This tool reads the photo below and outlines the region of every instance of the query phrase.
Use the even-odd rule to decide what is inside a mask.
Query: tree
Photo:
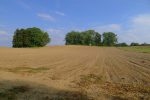
[[[150,44],[146,43],[143,43],[139,46],[150,46]]]
[[[33,28],[21,29],[17,29],[14,34],[13,39],[13,47],[42,47],[46,45],[50,42],[50,39],[48,33],[41,30],[41,29],[34,27]]]
[[[97,32],[96,32],[93,30],[89,30],[82,32],[78,32],[74,31],[67,33],[66,38],[65,36],[66,44],[67,45],[97,45],[97,46],[101,44],[101,35]]]
[[[95,34],[94,41],[96,46],[100,46],[101,44],[101,36],[97,31]]]
[[[86,30],[88,31],[81,32],[83,39],[82,41],[84,45],[88,45],[99,46],[101,43],[101,35],[97,32],[96,32],[93,30]]]
[[[118,47],[124,47],[128,46],[128,43],[127,45],[124,41],[123,43],[119,43],[115,45]]]
[[[111,32],[104,32],[103,35],[103,45],[106,46],[112,46],[116,45],[117,41],[117,35],[115,33]]]
[[[89,29],[88,31],[81,32],[83,39],[82,40],[82,44],[87,45],[92,45],[92,33]]]
[[[81,32],[77,32],[73,31],[71,32],[70,32],[66,35],[65,39],[66,41],[66,45],[73,45],[74,44],[75,45],[82,44],[82,40],[81,42],[82,38],[82,37],[80,33]]]
[[[20,29],[17,29],[14,34],[13,39],[13,47],[22,47],[23,43],[23,42],[22,39],[23,41],[23,36],[22,36],[24,29],[18,30]]]
[[[132,46],[139,46],[141,44],[133,42],[129,45]]]

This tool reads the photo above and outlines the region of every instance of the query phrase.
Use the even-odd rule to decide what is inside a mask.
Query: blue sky
[[[64,38],[66,33],[73,30],[79,31],[83,31],[89,29],[93,29],[101,33],[101,34],[106,31],[111,31],[117,33],[119,42],[125,42],[129,43],[132,42],[137,42],[141,43],[145,42],[150,43],[150,0],[0,0],[0,46],[11,46],[12,37],[14,32],[17,28],[38,27],[43,30],[48,32],[52,39],[52,41],[49,45],[64,45]]]

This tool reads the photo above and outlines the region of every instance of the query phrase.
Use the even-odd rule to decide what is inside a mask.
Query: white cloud
[[[117,32],[121,30],[121,26],[118,24],[109,24],[107,25],[94,27],[95,30],[101,33],[106,32],[111,32],[109,31],[113,32]]]
[[[132,42],[137,42],[141,43],[145,42],[150,43],[150,14],[146,14],[142,15],[139,15],[132,18],[129,22],[129,28],[127,30],[123,30],[121,31],[125,33],[120,34],[120,37],[122,41],[125,41],[129,43]]]
[[[63,32],[63,30],[61,29],[55,29],[51,28],[47,30],[49,33],[54,34],[62,34]]]
[[[144,14],[146,15],[142,15],[136,16],[136,17],[132,19],[132,23],[135,25],[145,25],[143,26],[147,25],[145,26],[150,26],[150,14]]]
[[[57,11],[55,13],[61,16],[65,16],[65,13]]]
[[[65,43],[64,39],[66,32],[64,29],[55,29],[51,28],[46,30],[48,31],[48,32],[52,40],[51,43],[51,45],[64,45],[64,41]]]
[[[11,44],[12,37],[9,33],[8,35],[8,32],[3,30],[4,29],[0,29],[0,46],[11,46],[8,44]]]
[[[1,39],[0,37],[1,41],[11,40],[10,39],[10,37],[2,37]]]
[[[7,32],[2,30],[0,30],[0,34],[3,35],[7,34]]]
[[[144,43],[145,42],[150,43],[150,14],[143,14],[145,15],[140,15],[133,17],[129,20],[127,25],[123,24],[125,25],[121,24],[123,25],[117,24],[109,24],[107,25],[99,26],[92,28],[94,29],[102,34],[104,32],[108,32],[110,31],[115,33],[119,36],[118,37],[119,42],[125,42],[129,43],[134,42]]]
[[[39,13],[36,15],[44,20],[49,21],[55,21],[55,18],[48,14],[43,13]]]

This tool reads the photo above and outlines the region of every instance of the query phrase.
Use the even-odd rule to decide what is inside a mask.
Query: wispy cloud
[[[48,14],[44,13],[38,13],[37,16],[44,20],[53,22],[54,20],[55,22],[55,18]]]
[[[22,0],[17,0],[18,5],[22,7],[22,8],[29,9],[31,10],[31,6]]]
[[[57,11],[55,12],[57,15],[64,16],[65,16],[65,13]]]
[[[14,32],[9,26],[5,25],[0,25],[3,27],[0,27],[0,46],[11,46],[13,35],[12,33]]]
[[[1,41],[4,41],[12,39],[9,37],[1,37],[1,39],[0,37]]]
[[[48,32],[54,34],[62,34],[63,33],[63,29],[56,29],[51,28],[47,29]]]
[[[2,30],[0,30],[0,34],[3,35],[7,34],[7,32]]]
[[[125,33],[121,35],[120,34],[121,39],[125,41],[130,43],[131,42],[137,42],[141,43],[145,42],[150,43],[150,14],[142,14],[144,15],[139,15],[132,18],[129,22],[129,28],[127,30],[123,30],[121,31]]]
[[[144,43],[145,42],[150,43],[150,14],[142,14],[144,15],[139,15],[132,17],[130,20],[129,19],[127,24],[123,24],[123,22],[120,26],[120,24],[111,24],[99,26],[92,28],[94,29],[102,34],[103,32],[107,32],[110,31],[115,33],[119,35],[118,36],[119,42],[125,42],[129,43],[134,42]]]
[[[131,22],[135,24],[133,25],[144,25],[145,27],[145,25],[149,27],[150,25],[150,14],[146,14],[142,15],[139,15],[131,19]]]
[[[66,32],[64,29],[60,29],[51,28],[47,29],[48,34],[49,33],[52,40],[51,43],[51,45],[64,45],[65,40],[64,42],[64,40]]]
[[[107,25],[99,26],[92,28],[101,33],[106,32],[111,32],[109,31],[114,32],[116,32],[121,30],[121,25],[117,24],[109,24]]]

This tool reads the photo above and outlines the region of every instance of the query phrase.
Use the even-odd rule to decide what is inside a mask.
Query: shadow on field
[[[3,80],[5,81],[0,81],[0,100],[91,100],[88,96],[82,93],[75,91],[70,91],[60,90],[53,88],[48,87],[44,85],[40,85],[35,83],[28,83],[20,81],[9,81]]]
[[[103,87],[97,87],[93,88],[90,94],[89,94],[85,91],[83,89],[78,91],[76,91],[62,90],[54,88],[39,84],[30,82],[19,81],[15,81],[1,80],[0,83],[0,100],[133,100],[133,98],[129,98],[131,99],[125,97],[125,98],[120,97],[121,93],[121,89],[119,87],[113,86],[112,88],[111,84],[108,84]],[[100,92],[96,90],[99,88],[103,88],[111,92],[113,90],[113,94],[102,91]],[[139,100],[148,100],[150,99],[139,98],[141,99],[136,99]],[[116,89],[117,87],[119,90],[119,92],[117,92],[113,89]],[[117,95],[115,94],[116,92],[117,94]],[[146,92],[145,90],[144,92]],[[127,93],[126,91],[125,93]],[[110,87],[107,87],[108,86]]]

